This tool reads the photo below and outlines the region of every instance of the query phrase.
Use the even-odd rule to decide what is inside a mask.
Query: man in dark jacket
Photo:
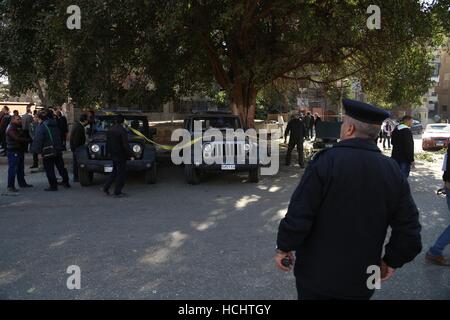
[[[22,119],[18,116],[12,116],[6,132],[6,145],[8,161],[8,182],[7,189],[9,193],[17,193],[18,191],[15,187],[15,182],[16,176],[20,188],[27,188],[32,186],[26,183],[25,179],[24,164],[24,153],[31,139],[25,135],[21,128],[22,126]]]
[[[9,124],[11,119],[10,112],[9,108],[5,105],[0,113],[0,144],[3,150],[1,155],[6,157],[6,130]]]
[[[44,167],[50,187],[44,190],[47,191],[58,191],[58,185],[55,173],[55,165],[63,180],[62,185],[66,188],[70,188],[68,173],[64,165],[63,156],[64,147],[61,140],[61,135],[59,130],[57,121],[48,112],[43,111],[38,114],[39,124],[36,129],[31,151],[42,155],[43,163]],[[44,149],[49,146],[53,146],[54,154],[49,155],[44,152]]]
[[[107,131],[107,142],[106,140],[107,152],[113,161],[113,170],[102,190],[109,196],[109,190],[115,181],[115,187],[114,196],[119,197],[124,196],[122,190],[125,184],[126,176],[126,164],[128,159],[134,160],[134,155],[129,146],[127,130],[124,127],[124,118],[121,114],[117,116],[116,124]]]
[[[312,139],[313,137],[313,136],[314,119],[310,112],[307,112],[306,117],[305,115],[304,121],[306,129],[306,138],[308,139]]]
[[[72,152],[73,156],[73,176],[74,182],[79,182],[78,169],[78,165],[76,155],[76,150],[81,146],[85,145],[86,141],[86,135],[85,128],[88,124],[88,118],[86,114],[81,114],[79,120],[79,122],[74,124],[70,136],[70,148]]]
[[[22,115],[21,120],[22,118],[22,129],[24,133],[25,136],[30,137],[30,141],[32,140],[31,137],[30,131],[31,129],[31,123],[33,122],[33,118],[31,108],[32,105],[30,103],[26,108],[26,113]],[[26,152],[28,152],[28,143],[26,147]]]
[[[291,162],[291,157],[293,149],[297,147],[299,163],[300,167],[304,169],[304,150],[303,146],[306,133],[306,129],[305,125],[303,121],[299,115],[295,115],[288,123],[287,127],[285,131],[285,144],[287,141],[287,137],[290,136],[289,141],[288,148],[286,156],[286,165],[289,166]]]
[[[410,128],[412,127],[413,123],[413,118],[407,115],[402,118],[401,123],[394,130],[392,134],[392,142],[393,148],[391,157],[396,160],[398,164],[403,175],[408,178],[410,174],[411,168],[414,168],[414,141],[412,133]]]
[[[66,144],[68,132],[69,131],[68,126],[67,118],[64,116],[60,110],[59,110],[55,113],[58,126],[60,132],[61,138],[61,139],[64,149],[65,151],[66,149]]]
[[[278,267],[288,272],[291,268],[290,263],[294,261],[292,251],[296,251],[295,270],[299,299],[370,299],[375,288],[368,284],[374,271],[379,270],[377,282],[389,279],[397,268],[414,259],[421,250],[420,224],[418,210],[411,195],[408,182],[401,174],[397,162],[383,155],[374,142],[379,132],[382,121],[389,116],[387,112],[367,104],[351,100],[344,100],[345,115],[341,130],[341,142],[334,147],[321,152],[312,160],[293,195],[286,216],[280,223],[278,235],[276,262]],[[392,228],[389,242],[384,246],[388,227]]]

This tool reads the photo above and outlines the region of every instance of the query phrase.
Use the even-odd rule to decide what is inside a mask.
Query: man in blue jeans
[[[431,262],[438,265],[443,266],[450,266],[450,261],[443,256],[443,252],[446,246],[450,244],[450,224],[438,238],[433,246],[429,250],[426,255],[426,259]],[[450,161],[447,160],[445,165],[443,179],[445,183],[446,196],[447,206],[450,211]],[[447,151],[447,159],[449,158],[450,154],[448,149]]]
[[[392,140],[391,142],[393,146],[392,153],[392,158],[397,162],[404,177],[408,178],[410,174],[410,170],[414,167],[414,142],[412,133],[410,129],[413,123],[413,117],[406,115],[402,119],[400,124],[394,130],[392,134]]]
[[[24,135],[21,129],[22,122],[20,116],[13,116],[6,130],[6,146],[8,161],[8,184],[7,189],[8,193],[17,193],[18,191],[15,187],[16,176],[20,187],[21,188],[33,187],[25,182],[24,164],[24,153],[27,145],[31,140],[29,137]]]

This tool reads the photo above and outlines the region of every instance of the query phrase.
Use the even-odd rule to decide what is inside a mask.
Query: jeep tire
[[[258,168],[250,170],[249,173],[249,182],[254,183],[258,183],[260,179],[260,169],[258,166]]]
[[[79,181],[81,186],[88,187],[86,186],[91,186],[93,182],[93,177],[94,173],[87,170],[83,168],[79,168],[78,172],[79,176]]]
[[[150,169],[146,170],[145,177],[145,183],[148,184],[155,184],[157,181],[157,173],[156,162],[154,162],[151,167]]]
[[[200,182],[198,170],[196,169],[194,165],[190,164],[186,164],[185,167],[185,174],[187,183],[193,185],[199,184]]]

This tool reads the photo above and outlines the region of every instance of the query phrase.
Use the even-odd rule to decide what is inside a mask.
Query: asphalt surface
[[[24,190],[19,197],[0,196],[0,299],[270,299],[296,299],[296,293],[293,275],[275,270],[273,259],[278,223],[285,213],[291,195],[301,176],[300,167],[283,167],[276,177],[264,177],[259,184],[248,184],[246,175],[210,175],[199,186],[188,186],[184,180],[183,168],[160,163],[158,175],[159,180],[157,185],[144,185],[142,176],[136,175],[130,177],[125,190],[131,197],[122,199],[115,199],[103,196],[99,189],[105,177],[95,176],[96,185],[85,189],[75,184],[72,189],[49,193],[42,191],[48,186],[43,173],[27,174],[27,180],[35,188]],[[398,271],[393,279],[383,285],[374,299],[450,299],[450,269],[431,265],[424,261],[424,251],[416,260]],[[421,212],[424,248],[427,248],[450,222],[450,215],[444,199],[434,194],[441,185],[440,158],[432,163],[419,164],[410,181],[414,197]],[[71,264],[81,267],[81,290],[68,290],[66,284],[69,275],[66,271]],[[5,185],[7,167],[0,161],[0,186]]]

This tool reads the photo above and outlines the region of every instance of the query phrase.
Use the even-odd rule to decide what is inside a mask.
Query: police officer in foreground
[[[287,138],[289,135],[289,141],[288,148],[286,156],[286,165],[289,166],[291,162],[291,158],[293,149],[297,147],[298,156],[300,168],[304,168],[304,141],[306,134],[306,129],[305,124],[299,113],[289,121],[287,127],[285,131],[285,143],[287,142]]]
[[[383,155],[374,142],[380,130],[381,123],[390,115],[386,112],[371,105],[351,100],[343,100],[346,113],[341,130],[341,142],[332,148],[318,153],[306,170],[299,185],[293,195],[285,218],[280,222],[277,243],[276,265],[284,271],[291,271],[290,262],[295,263],[294,271],[299,299],[308,300],[337,299],[370,299],[374,292],[373,288],[367,285],[370,276],[374,274],[369,267],[380,266],[381,281],[389,279],[394,273],[396,269],[413,260],[421,250],[421,243],[419,213],[412,197],[407,180],[401,173],[398,164],[393,160]],[[392,228],[390,240],[384,245],[388,227]]]
[[[113,161],[113,169],[112,173],[108,178],[103,188],[103,192],[107,195],[111,195],[109,190],[115,181],[114,197],[122,197],[127,195],[121,192],[125,184],[126,176],[126,164],[128,159],[134,160],[134,156],[129,146],[127,132],[124,126],[124,115],[118,115],[116,119],[116,124],[107,131],[106,136],[107,140],[106,142],[107,152],[111,157]]]

